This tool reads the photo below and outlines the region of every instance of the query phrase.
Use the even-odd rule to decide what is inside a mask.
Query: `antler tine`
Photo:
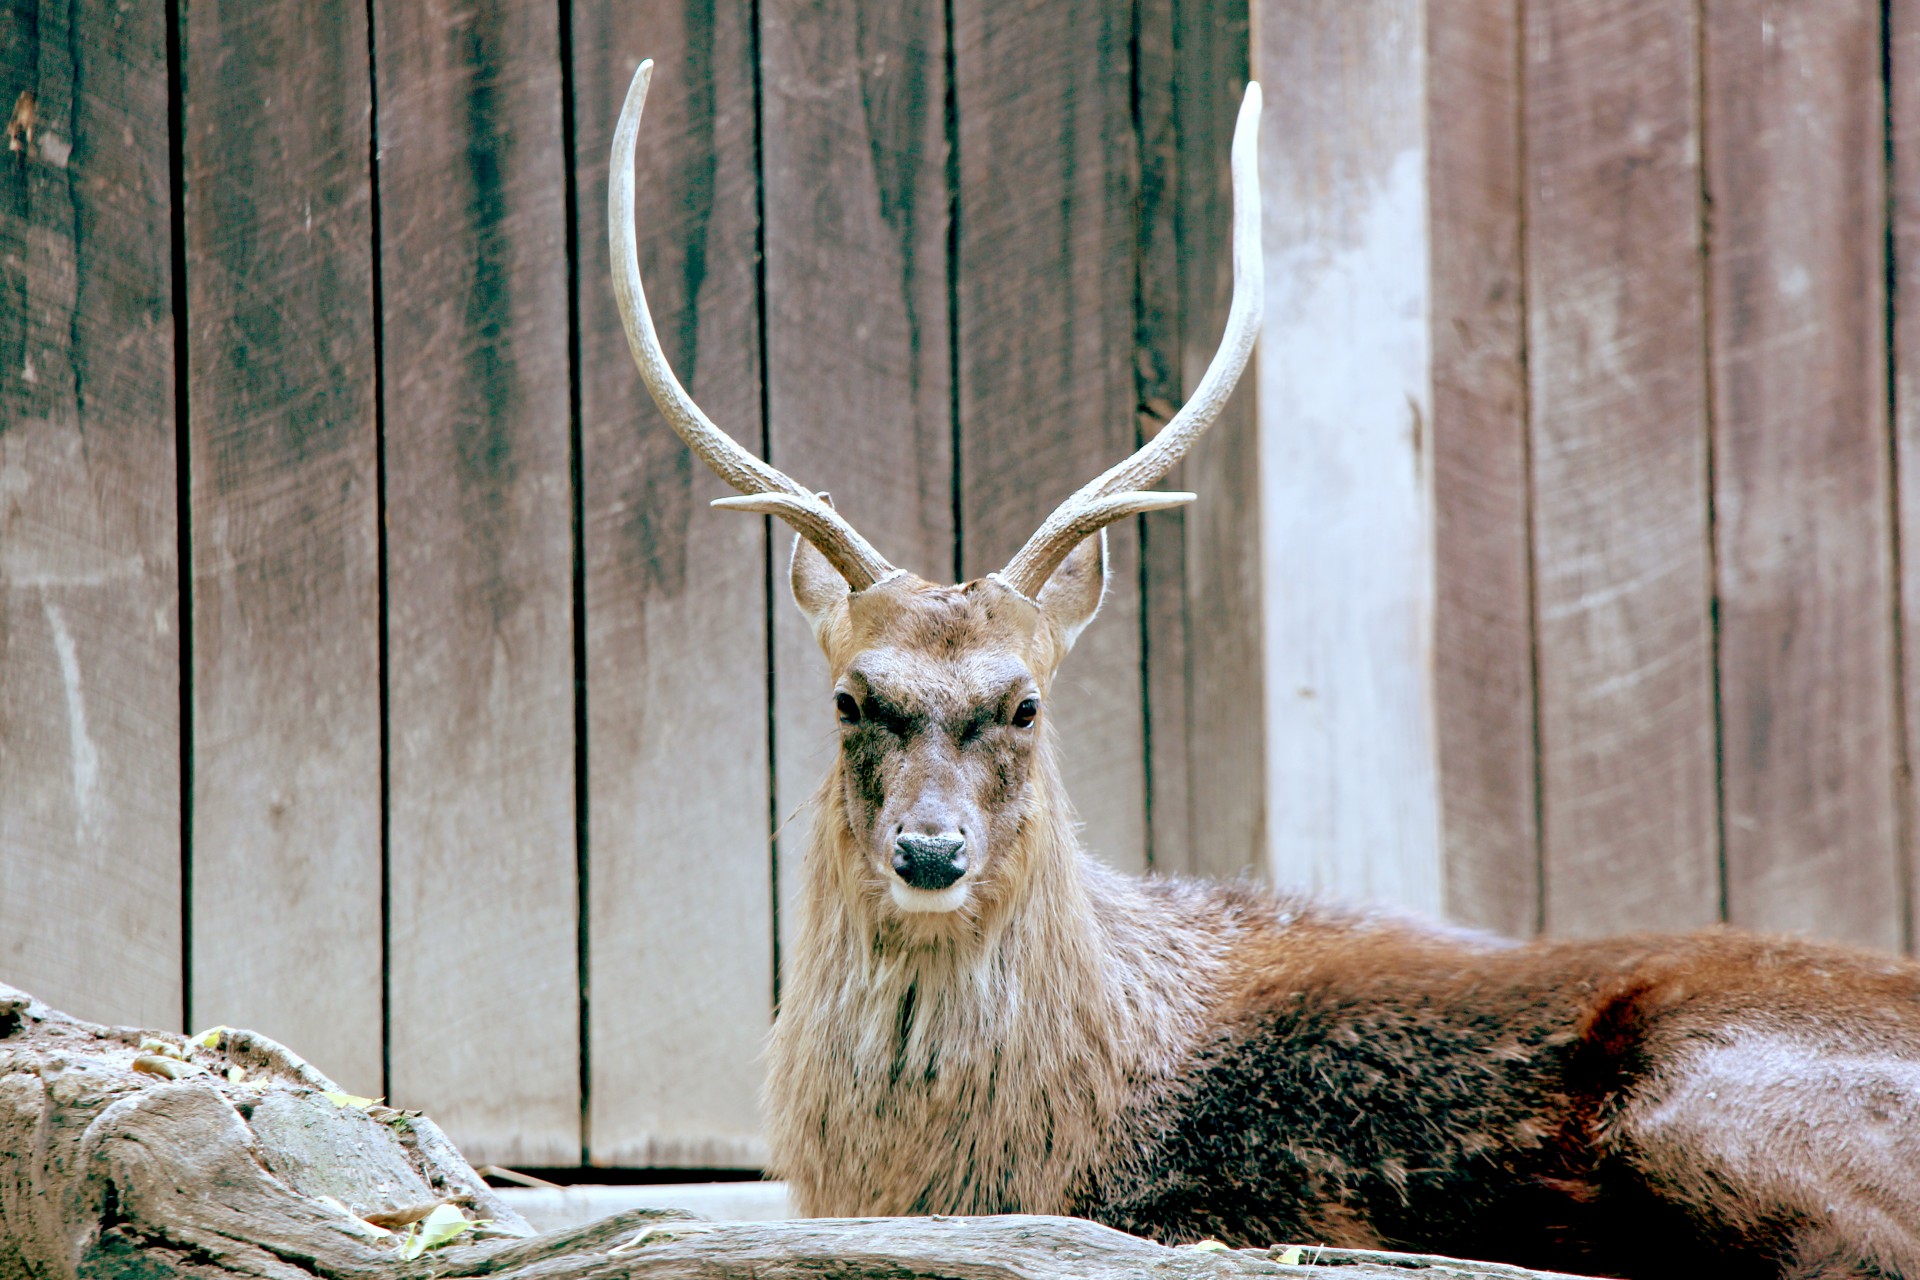
[[[688,394],[667,362],[650,314],[640,274],[635,228],[634,167],[637,134],[654,63],[643,60],[634,76],[616,126],[609,186],[610,247],[614,289],[633,358],[659,409],[687,445],[720,477],[748,498],[717,500],[714,505],[780,515],[823,553],[855,590],[862,590],[896,571],[844,518],[800,484],[746,450],[713,423]]]
[[[1230,150],[1233,203],[1232,259],[1233,293],[1221,343],[1195,392],[1179,412],[1142,448],[1077,491],[1056,509],[997,576],[1003,583],[1033,598],[1075,545],[1099,527],[1133,514],[1179,503],[1152,499],[1192,500],[1192,496],[1140,492],[1165,477],[1220,414],[1248,360],[1260,326],[1264,291],[1257,153],[1261,90],[1256,82],[1247,83]]]

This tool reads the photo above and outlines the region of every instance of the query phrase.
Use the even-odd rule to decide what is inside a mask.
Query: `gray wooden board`
[[[196,1021],[247,1026],[291,1045],[354,1093],[382,1092],[381,810],[376,451],[369,158],[369,76],[365,9],[258,0],[243,7],[183,6],[191,496],[194,757],[191,1005]]]
[[[1913,764],[1920,753],[1920,555],[1920,420],[1920,0],[1890,0],[1885,20],[1891,141],[1890,246],[1892,257],[1892,421],[1895,456],[1895,512],[1898,556],[1896,657],[1903,687],[1895,692],[1903,715],[1899,780],[1899,837],[1904,943],[1910,952],[1914,947],[1915,895],[1920,879],[1916,872],[1916,802],[1920,800]]]
[[[772,462],[807,486],[830,492],[838,508],[891,562],[934,581],[951,581],[954,575],[945,132],[945,34],[942,5],[927,0],[835,0],[825,4],[770,0],[761,7],[769,453]],[[776,820],[785,822],[778,844],[782,934],[790,938],[813,797],[837,747],[836,723],[824,659],[786,584],[792,533],[776,523],[771,610],[775,637]]]
[[[1180,711],[1163,703],[1162,647],[1149,654],[1155,758],[1155,867],[1228,878],[1265,871],[1267,861],[1264,694],[1261,601],[1259,437],[1254,394],[1255,371],[1251,367],[1217,422],[1189,453],[1178,482],[1200,495],[1197,503],[1175,515],[1148,516],[1150,605],[1161,618],[1166,590],[1155,548],[1171,518],[1179,521],[1186,642],[1185,732],[1187,837],[1184,843],[1160,839],[1166,768],[1180,768],[1162,750],[1163,728]],[[1214,354],[1231,300],[1229,143],[1250,68],[1250,15],[1244,3],[1221,7],[1196,0],[1176,0],[1172,100],[1177,123],[1177,193],[1163,195],[1178,234],[1179,377],[1183,393],[1196,387]]]
[[[572,567],[566,233],[557,10],[459,0],[381,0],[374,8],[378,102],[389,593],[390,1087],[393,1105],[427,1109],[474,1162],[564,1166],[580,1158],[579,997],[575,830]],[[513,1008],[515,1030],[503,1043],[499,1010]],[[485,999],[470,998],[483,974]]]
[[[643,274],[666,352],[691,392],[721,426],[752,446],[759,439],[760,379],[755,260],[756,196],[751,9],[741,5],[694,11],[650,0],[634,6],[576,5],[572,26],[576,113],[588,699],[589,1155],[596,1165],[754,1165],[764,1160],[757,1101],[773,985],[767,679],[768,537],[764,520],[708,509],[707,500],[727,493],[658,417],[632,364],[610,292],[605,218],[608,144],[632,72],[644,55],[657,62],[639,143],[637,201]]]
[[[1683,927],[1714,921],[1719,909],[1707,464],[1707,393],[1703,354],[1695,10],[1691,0],[1559,0],[1527,7],[1524,38],[1529,396],[1531,402],[1546,928],[1559,934]]]
[[[1133,51],[1139,187],[1134,274],[1134,380],[1136,439],[1143,442],[1158,432],[1183,401],[1182,222],[1180,149],[1183,136],[1177,69],[1182,11],[1178,0],[1143,0],[1137,5]],[[1184,869],[1192,867],[1189,759],[1189,617],[1186,576],[1186,510],[1150,514],[1138,522],[1145,712],[1148,860],[1157,868]],[[1184,468],[1175,468],[1162,487],[1185,489]]]
[[[1520,18],[1513,0],[1435,0],[1427,14],[1429,118],[1444,124],[1430,131],[1429,191],[1431,232],[1435,601],[1434,688],[1447,911],[1456,919],[1518,937],[1539,927],[1540,876],[1536,778],[1522,237],[1524,211],[1520,140]]]
[[[1425,73],[1417,0],[1316,0],[1260,10],[1252,67],[1266,94],[1261,144],[1266,282],[1265,324],[1258,350],[1268,803],[1273,875],[1281,882],[1438,913],[1442,897],[1430,671],[1432,590],[1431,471],[1423,432],[1429,400]]]
[[[1902,874],[1898,863],[1896,773],[1899,760],[1887,397],[1881,6],[1871,0],[1821,0],[1817,3],[1706,6],[1704,84],[1709,190],[1714,212],[1709,249],[1720,688],[1727,912],[1734,923],[1895,947],[1902,943]]]
[[[179,633],[165,7],[161,4],[48,6],[16,0],[0,9],[0,112],[14,113],[23,92],[33,94],[31,131],[22,112],[16,150],[0,150],[0,977],[97,1021],[180,1027],[184,1015],[180,854]]]
[[[956,0],[952,8],[958,130],[957,378],[960,419],[960,532],[964,575],[978,577],[1003,566],[1052,509],[1075,489],[1132,451],[1136,436],[1133,305],[1137,147],[1129,100],[1131,7],[1106,0],[1071,0],[1010,10],[977,0]],[[1146,841],[1144,699],[1136,527],[1127,521],[1108,531],[1113,591],[1056,678],[1050,704],[1066,782],[1091,852],[1124,869],[1144,867]]]

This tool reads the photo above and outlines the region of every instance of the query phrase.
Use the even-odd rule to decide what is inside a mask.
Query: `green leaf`
[[[1302,1246],[1291,1246],[1279,1252],[1274,1260],[1283,1265],[1301,1265],[1304,1252]]]
[[[363,1110],[372,1106],[381,1101],[376,1098],[369,1098],[326,1089],[323,1094],[327,1099],[342,1107],[355,1107]]]
[[[1206,1252],[1229,1252],[1229,1247],[1223,1243],[1216,1240],[1206,1239],[1187,1246],[1195,1251]]]
[[[418,1257],[427,1250],[445,1245],[475,1228],[480,1223],[466,1218],[458,1207],[450,1204],[442,1204],[407,1233],[402,1251],[403,1259],[411,1260]]]
[[[224,1025],[216,1025],[194,1035],[189,1038],[189,1043],[194,1046],[210,1050],[218,1050],[220,1046],[222,1037],[232,1029]]]

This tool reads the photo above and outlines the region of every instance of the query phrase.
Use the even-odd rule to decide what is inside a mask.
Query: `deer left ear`
[[[790,586],[795,601],[817,636],[834,608],[849,596],[850,588],[847,582],[822,552],[804,537],[796,536],[790,561]]]
[[[1036,600],[1043,615],[1061,636],[1065,647],[1071,648],[1078,636],[1097,614],[1107,588],[1108,566],[1105,529],[1082,540],[1051,574]]]

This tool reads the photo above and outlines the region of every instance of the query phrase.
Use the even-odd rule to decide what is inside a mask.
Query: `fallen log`
[[[539,1280],[624,1276],[695,1280],[750,1274],[758,1280],[1140,1280],[1210,1280],[1338,1274],[1342,1280],[1405,1280],[1414,1270],[1433,1280],[1527,1280],[1547,1273],[1433,1258],[1345,1251],[1169,1248],[1077,1219],[1034,1217],[812,1220],[777,1223],[711,1223],[672,1213],[636,1210],[571,1230],[538,1235],[490,1189],[427,1117],[347,1095],[297,1055],[257,1034],[224,1028],[196,1037],[85,1024],[0,984],[0,1278],[137,1277],[141,1280],[463,1277]]]

